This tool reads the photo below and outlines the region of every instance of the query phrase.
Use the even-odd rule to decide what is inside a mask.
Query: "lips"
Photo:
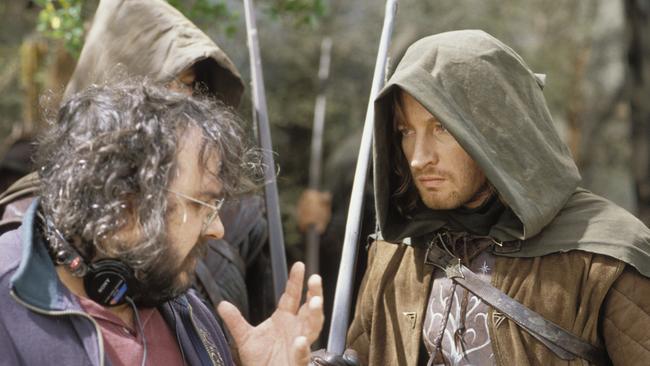
[[[443,177],[430,175],[422,175],[424,176],[419,176],[418,175],[417,180],[421,186],[425,188],[434,189],[438,188],[443,185],[446,181],[447,179]]]

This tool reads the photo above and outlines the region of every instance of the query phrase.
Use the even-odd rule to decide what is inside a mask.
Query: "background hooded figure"
[[[65,90],[64,100],[91,85],[131,76],[145,76],[151,80],[177,90],[194,91],[198,89],[218,98],[234,109],[239,104],[244,88],[239,72],[225,53],[204,33],[177,10],[163,0],[140,1],[136,0],[102,0],[99,4],[74,73]],[[223,209],[222,219],[226,233],[222,240],[211,240],[206,257],[197,268],[197,289],[216,307],[219,301],[226,300],[236,305],[248,320],[257,323],[268,317],[275,307],[274,303],[269,254],[265,244],[267,240],[266,222],[262,215],[264,202],[258,197],[249,196],[227,203]],[[6,226],[20,221],[38,189],[39,181],[36,172],[22,178],[0,196],[0,212]]]

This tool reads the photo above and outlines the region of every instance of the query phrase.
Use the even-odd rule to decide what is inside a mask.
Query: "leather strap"
[[[39,180],[38,176],[36,172],[27,175],[21,178],[15,182],[5,191],[0,193],[0,214],[2,213],[3,207],[12,202],[22,197],[28,196],[28,195],[32,196],[39,191]]]
[[[448,278],[463,287],[506,316],[528,332],[542,343],[563,360],[572,360],[578,357],[596,365],[608,365],[608,357],[604,349],[597,347],[573,334],[556,324],[550,321],[504,293],[490,284],[483,281],[469,269],[461,263],[460,259],[455,257],[450,253],[435,245],[430,245],[427,250],[425,263],[442,269]]]

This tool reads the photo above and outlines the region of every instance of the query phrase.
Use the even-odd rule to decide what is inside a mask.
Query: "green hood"
[[[168,82],[185,69],[202,60],[197,71],[197,80],[204,82],[210,91],[226,103],[235,107],[239,104],[244,86],[236,67],[222,50],[204,33],[178,11],[163,0],[101,0],[72,78],[68,84],[65,93],[66,97],[94,83],[100,83],[111,78],[111,74],[119,70],[116,65],[121,64],[129,75],[146,76],[157,82]]]
[[[377,218],[382,237],[388,241],[399,242],[405,238],[423,236],[442,227],[447,223],[448,212],[423,208],[407,217],[400,214],[390,200],[396,180],[391,163],[393,133],[392,120],[392,93],[399,88],[410,94],[442,123],[464,149],[479,165],[507,208],[490,232],[490,236],[500,241],[519,243],[507,256],[534,256],[575,249],[580,249],[612,256],[633,264],[646,275],[650,275],[650,231],[632,215],[605,200],[578,188],[580,175],[568,149],[556,132],[542,92],[543,82],[512,49],[483,31],[464,30],[439,34],[421,39],[409,47],[394,73],[375,101],[376,115],[374,134],[374,177]],[[627,229],[625,235],[621,235],[621,225]]]

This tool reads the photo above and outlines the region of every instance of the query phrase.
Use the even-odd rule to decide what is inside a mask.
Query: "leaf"
[[[50,25],[52,29],[56,30],[60,28],[61,24],[61,18],[55,16],[50,18]]]

